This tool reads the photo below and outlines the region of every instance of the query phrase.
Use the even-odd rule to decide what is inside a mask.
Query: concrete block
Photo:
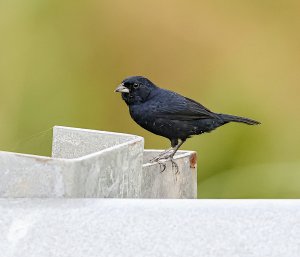
[[[175,158],[179,168],[179,172],[174,171],[168,162],[167,169],[161,173],[159,165],[147,163],[150,157],[159,152],[155,151],[143,151],[144,141],[141,137],[126,134],[62,127],[54,127],[52,153],[52,157],[48,157],[5,152],[0,152],[0,197],[106,197],[115,198],[196,198],[197,193],[196,184],[196,156],[194,152],[180,151]]]

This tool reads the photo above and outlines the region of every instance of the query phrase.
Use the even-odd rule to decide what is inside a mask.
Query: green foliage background
[[[0,150],[49,155],[51,142],[51,126],[60,125],[130,133],[145,137],[147,148],[166,148],[170,146],[167,140],[151,134],[139,127],[130,119],[127,108],[119,95],[112,92],[123,78],[130,75],[145,75],[159,85],[181,93],[198,101],[215,111],[245,116],[261,121],[263,125],[254,127],[237,124],[229,124],[212,133],[192,138],[182,148],[198,151],[198,185],[200,198],[300,198],[300,122],[299,115],[300,71],[300,2],[296,0],[265,1],[183,1],[93,0],[82,1],[34,0],[24,0],[0,1]]]

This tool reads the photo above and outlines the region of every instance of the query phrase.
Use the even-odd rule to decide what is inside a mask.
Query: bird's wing
[[[184,121],[193,120],[215,118],[216,114],[212,112],[208,109],[199,103],[191,99],[182,96],[176,93],[169,91],[168,94],[165,94],[165,98],[163,102],[157,110],[155,115],[160,118],[166,118],[172,120],[180,120]]]

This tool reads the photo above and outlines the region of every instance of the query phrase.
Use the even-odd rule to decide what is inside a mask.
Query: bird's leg
[[[180,140],[180,141],[173,149],[173,151],[171,155],[169,156],[168,157],[172,159],[173,159],[173,158],[177,151],[180,147],[185,141],[186,140]]]
[[[173,147],[170,148],[162,152],[157,156],[151,159],[150,162],[156,162],[161,159],[165,159],[163,157],[172,150],[173,150]]]
[[[181,140],[174,148],[172,153],[173,154],[169,155],[168,159],[171,161],[172,165],[173,168],[174,166],[176,170],[175,174],[177,174],[179,172],[179,168],[177,163],[175,162],[173,158],[177,151],[180,147],[185,141],[186,140]]]

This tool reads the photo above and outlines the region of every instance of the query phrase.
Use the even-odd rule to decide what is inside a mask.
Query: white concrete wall
[[[300,200],[164,200],[142,199],[0,199],[0,256],[7,257],[121,257],[146,257],[150,256],[191,257],[299,257],[300,253]]]

